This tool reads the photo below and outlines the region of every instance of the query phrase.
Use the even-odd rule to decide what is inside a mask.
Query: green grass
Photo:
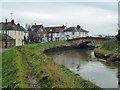
[[[107,41],[100,47],[96,49],[95,48],[95,53],[99,53],[100,57],[102,55],[106,56],[107,55],[111,55],[110,58],[111,59],[115,58],[116,57],[120,57],[120,42],[114,39]]]
[[[13,88],[17,87],[22,88],[29,88],[29,86],[27,83],[26,77],[27,75],[27,69],[25,66],[23,61],[24,61],[20,52],[24,53],[24,54],[26,57],[28,64],[33,68],[34,72],[32,72],[33,74],[37,76],[39,85],[42,87],[47,88],[100,88],[93,83],[84,79],[77,74],[74,73],[64,66],[62,65],[57,64],[54,60],[46,56],[43,52],[44,50],[56,47],[67,46],[76,45],[74,44],[69,42],[63,41],[59,42],[43,43],[37,44],[33,44],[25,45],[22,47],[18,47],[19,49],[18,51],[17,47],[13,48],[10,50],[3,53],[3,88],[9,88],[9,87]]]
[[[87,44],[89,46],[95,46],[96,44],[92,42]]]
[[[102,46],[103,49],[110,51],[119,51],[120,49],[120,42],[114,39],[112,40],[106,41]]]
[[[16,47],[14,47],[7,51],[2,54],[2,88],[29,88],[29,86],[26,81],[26,68],[24,64],[22,59],[23,59],[20,53],[20,52],[17,51]]]

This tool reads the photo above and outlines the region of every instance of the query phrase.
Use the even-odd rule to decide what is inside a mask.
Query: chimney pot
[[[20,26],[19,22],[18,24],[17,22],[17,26]]]
[[[11,23],[14,24],[14,20],[12,18]]]
[[[80,29],[82,27],[79,25],[77,25],[77,29]]]

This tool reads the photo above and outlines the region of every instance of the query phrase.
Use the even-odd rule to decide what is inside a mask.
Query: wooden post
[[[7,48],[7,20],[6,18],[6,23],[5,24],[6,28],[5,32],[6,30],[5,39],[5,48]]]

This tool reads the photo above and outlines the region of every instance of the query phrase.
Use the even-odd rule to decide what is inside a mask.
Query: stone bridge
[[[98,44],[102,44],[106,41],[111,40],[109,38],[105,38],[95,37],[82,37],[80,38],[70,39],[66,41],[70,41],[77,44],[78,45],[79,45],[86,42],[87,43],[94,42],[92,43]]]

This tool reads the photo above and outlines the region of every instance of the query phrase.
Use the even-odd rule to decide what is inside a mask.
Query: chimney
[[[12,18],[11,23],[14,24],[14,20]]]
[[[63,30],[66,26],[62,25]]]
[[[20,25],[21,24],[17,23],[17,26],[20,27]]]
[[[77,25],[77,29],[80,29],[82,27],[79,25]]]
[[[36,22],[35,25],[36,27]]]

